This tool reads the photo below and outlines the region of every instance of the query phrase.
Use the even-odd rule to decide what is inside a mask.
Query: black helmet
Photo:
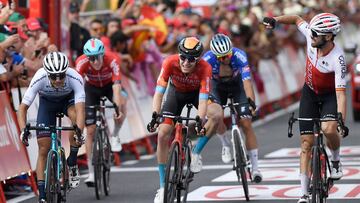
[[[195,57],[200,57],[203,51],[203,46],[200,40],[195,37],[184,37],[180,42],[178,46],[178,50],[181,55],[183,55]]]

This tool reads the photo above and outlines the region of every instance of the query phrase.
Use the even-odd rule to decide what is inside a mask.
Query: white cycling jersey
[[[37,71],[32,79],[30,84],[28,88],[25,93],[22,103],[26,104],[26,105],[30,106],[38,93],[39,93],[39,96],[55,102],[60,100],[60,99],[68,96],[73,93],[74,93],[75,104],[81,102],[85,102],[85,97],[84,84],[82,76],[75,70],[69,67],[66,72],[66,76],[64,86],[60,88],[56,88],[52,86],[49,79],[48,80],[48,75],[44,68],[42,68]]]
[[[305,82],[315,93],[320,94],[332,92],[337,91],[344,91],[346,87],[346,82],[345,75],[346,77],[347,68],[342,48],[335,43],[335,45],[331,51],[326,55],[318,58],[317,48],[311,47],[311,31],[307,22],[304,21],[298,24],[298,28],[306,38],[307,42],[307,56],[306,63]]]

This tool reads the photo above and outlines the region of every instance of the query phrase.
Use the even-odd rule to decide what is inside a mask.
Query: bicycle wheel
[[[98,128],[96,128],[95,137],[93,145],[93,157],[94,173],[95,191],[96,199],[98,199],[99,201],[102,191],[102,174],[103,169],[102,162],[102,144],[101,135],[102,131]]]
[[[180,175],[179,171],[180,163],[180,148],[178,143],[174,142],[171,146],[170,151],[166,165],[165,181],[164,190],[164,203],[173,203],[177,195],[177,186],[179,182]]]
[[[322,201],[321,182],[320,159],[319,155],[320,156],[319,150],[317,147],[313,147],[312,152],[312,168],[311,166],[312,172],[312,181],[311,179],[312,187],[311,191],[312,193],[312,197],[311,202],[314,203],[320,203],[324,202]]]
[[[104,140],[103,145],[103,181],[104,193],[107,197],[109,195],[110,191],[110,178],[111,160],[111,147],[109,137],[110,136],[106,133],[102,134],[104,135],[103,140]]]
[[[191,141],[189,140],[187,140],[186,144],[183,149],[184,149],[185,160],[184,161],[184,166],[186,166],[186,170],[183,173],[182,188],[184,191],[183,198],[181,202],[185,203],[187,202],[187,198],[189,187],[190,182],[192,182],[194,175],[191,171],[190,169],[191,159]]]
[[[48,154],[47,160],[46,177],[45,191],[46,193],[46,199],[48,203],[56,203],[58,199],[58,187],[57,172],[58,174],[57,167],[57,153],[51,150]]]
[[[249,191],[247,179],[246,168],[246,164],[247,164],[245,160],[246,160],[245,156],[246,156],[243,151],[240,141],[239,133],[236,131],[234,131],[234,135],[235,153],[236,164],[235,168],[239,183],[241,177],[241,182],[243,187],[244,193],[247,202],[248,200],[249,202]]]
[[[62,162],[61,164],[62,168],[61,166],[60,186],[60,190],[61,188],[60,194],[58,198],[58,203],[62,202],[66,202],[66,197],[67,191],[69,187],[69,175],[68,168],[66,160],[64,148],[61,147],[60,151],[61,161]]]

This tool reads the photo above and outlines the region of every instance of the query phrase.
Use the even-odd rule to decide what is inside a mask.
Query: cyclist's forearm
[[[85,123],[85,102],[80,102],[75,104],[76,116],[76,124],[78,127],[79,128],[83,131]]]
[[[22,103],[21,103],[18,110],[18,116],[17,114],[20,131],[21,130],[26,126],[26,119],[28,118],[26,118],[28,107],[26,104]]]
[[[297,15],[285,15],[281,16],[274,17],[274,19],[278,22],[276,23],[285,24],[297,24],[301,22],[302,21],[304,20],[299,16]]]
[[[345,121],[346,117],[346,92],[344,91],[336,91],[337,101],[337,111],[342,113],[343,120]]]
[[[247,97],[251,99],[251,100],[255,102],[255,95],[252,85],[251,80],[245,80],[243,81],[245,93]]]
[[[120,108],[121,108],[123,101],[123,97],[121,95],[121,91],[122,89],[121,84],[114,84],[113,87],[113,102]],[[122,109],[118,109],[121,111],[122,113]]]
[[[204,120],[206,115],[207,109],[207,103],[208,101],[204,99],[200,99],[199,101],[198,114],[201,119]]]
[[[154,111],[158,113],[160,112],[161,105],[163,97],[164,94],[163,94],[159,92],[155,92],[153,99],[153,111]]]

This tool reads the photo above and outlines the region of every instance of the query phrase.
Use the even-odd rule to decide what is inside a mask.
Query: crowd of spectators
[[[279,26],[274,31],[266,29],[260,23],[264,16],[275,16],[285,14],[292,14],[301,15],[307,22],[316,14],[322,12],[329,12],[338,15],[343,23],[348,23],[360,24],[360,2],[356,0],[220,0],[207,8],[192,5],[188,1],[166,0],[119,0],[117,9],[112,11],[110,15],[103,16],[99,15],[80,17],[83,12],[90,11],[89,6],[90,0],[71,0],[68,9],[68,15],[70,36],[70,53],[69,58],[72,62],[81,54],[84,43],[91,37],[99,38],[104,42],[106,49],[118,53],[122,60],[121,70],[124,75],[137,83],[139,88],[145,88],[147,93],[152,95],[156,79],[160,69],[162,60],[165,56],[177,52],[177,43],[185,36],[198,36],[204,44],[205,49],[209,49],[209,43],[212,36],[216,33],[223,33],[231,37],[234,46],[246,50],[258,90],[263,89],[261,78],[257,73],[258,64],[260,59],[274,59],[285,43],[297,49],[302,49],[306,41],[294,26]],[[57,50],[55,44],[50,44],[50,40],[47,34],[47,26],[42,19],[32,18],[26,18],[15,10],[15,5],[9,5],[8,1],[0,0],[0,73],[1,89],[7,90],[11,87],[22,86],[27,86],[32,76],[42,65],[42,59],[47,52]],[[155,34],[159,27],[144,22],[144,7],[153,9],[164,18],[167,29],[166,39],[159,41]],[[136,40],[141,34],[144,38],[140,44],[136,44]]]

